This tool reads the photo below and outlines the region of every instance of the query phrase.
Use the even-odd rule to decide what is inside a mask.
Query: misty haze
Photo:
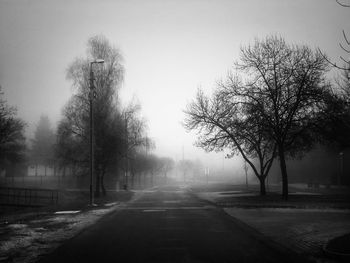
[[[19,1],[0,0],[0,262],[326,262],[349,262],[350,256],[350,0],[266,0],[216,0],[130,0]]]

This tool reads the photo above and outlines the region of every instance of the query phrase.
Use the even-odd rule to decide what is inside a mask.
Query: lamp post
[[[128,162],[128,112],[125,112],[125,145],[125,151],[126,156],[125,163],[125,171],[124,186],[124,190],[127,190],[128,186],[128,171],[129,167]]]
[[[90,70],[89,85],[90,91],[89,95],[90,111],[90,206],[93,206],[94,201],[93,188],[93,181],[94,161],[93,142],[94,142],[93,137],[94,126],[92,125],[94,124],[93,119],[93,101],[96,96],[96,93],[94,85],[94,78],[93,69],[92,71],[93,64],[97,64],[104,63],[104,60],[100,59],[96,60],[90,62],[89,72]]]

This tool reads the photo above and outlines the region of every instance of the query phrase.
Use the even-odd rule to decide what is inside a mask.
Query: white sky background
[[[226,75],[238,55],[239,47],[252,42],[255,37],[263,37],[270,34],[279,34],[291,43],[305,44],[323,49],[335,61],[341,52],[338,42],[342,40],[342,28],[350,33],[350,9],[340,7],[334,0],[226,0],[204,1],[195,0],[169,1],[171,0],[109,1],[78,1],[20,1],[0,0],[0,83],[10,104],[17,106],[19,115],[28,122],[27,133],[31,136],[41,114],[47,114],[52,122],[57,122],[60,118],[62,108],[72,94],[71,84],[65,78],[66,69],[76,56],[85,56],[87,38],[97,34],[103,34],[116,46],[121,50],[125,60],[126,76],[121,92],[121,96],[125,102],[135,96],[142,105],[143,113],[148,121],[150,137],[155,139],[157,146],[156,153],[182,159],[182,145],[185,145],[185,158],[201,158],[205,161],[216,160],[222,164],[222,154],[205,155],[202,150],[192,146],[195,139],[194,133],[187,134],[181,124],[184,115],[182,111],[194,96],[199,86],[208,91],[215,87],[215,82]]]

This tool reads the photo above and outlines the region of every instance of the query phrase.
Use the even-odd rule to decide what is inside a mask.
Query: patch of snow
[[[244,191],[239,190],[237,191],[233,191],[223,192],[219,192],[220,195],[235,195],[240,193],[244,193]]]
[[[181,203],[181,201],[179,200],[164,200],[163,203],[169,203],[172,204],[170,203],[178,204],[176,203]]]
[[[108,207],[113,206],[118,204],[118,202],[111,202],[113,203],[108,203],[104,205],[104,206]]]
[[[257,208],[253,209],[239,208],[224,208],[225,211],[240,211],[238,210],[245,211],[251,211],[270,212],[289,213],[291,212],[296,213],[312,213],[316,212],[327,213],[335,213],[350,214],[350,209],[346,209],[326,208],[278,208],[272,208],[268,207],[270,208]]]
[[[317,196],[322,195],[321,193],[317,193],[305,192],[293,192],[295,193],[290,193],[290,195],[313,195]]]
[[[164,212],[167,210],[163,209],[147,209],[145,210],[141,211],[143,212]]]
[[[23,229],[27,227],[29,225],[25,224],[11,224],[7,226],[9,227],[16,230],[17,229]]]
[[[58,211],[53,214],[76,214],[82,211],[80,210],[77,210],[73,211]]]
[[[97,209],[74,213],[64,213],[52,214],[40,219],[30,220],[24,224],[15,224],[1,225],[0,227],[10,231],[10,235],[0,237],[0,255],[6,255],[6,259],[10,257],[14,257],[14,262],[24,263],[31,262],[36,262],[38,255],[44,254],[48,253],[59,246],[60,243],[74,236],[85,228],[93,224],[103,215],[115,209],[115,207],[110,207],[103,209]],[[76,212],[74,211],[62,211],[65,212]]]

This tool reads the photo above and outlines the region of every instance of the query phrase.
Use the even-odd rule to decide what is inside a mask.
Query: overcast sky
[[[160,0],[121,1],[114,0],[32,1],[0,0],[0,83],[10,104],[17,106],[19,115],[28,122],[27,133],[31,135],[41,114],[47,114],[53,123],[60,119],[62,108],[72,94],[71,84],[65,78],[67,66],[76,56],[84,56],[88,37],[98,34],[104,34],[111,43],[120,49],[125,59],[126,74],[121,93],[122,100],[126,101],[135,96],[141,104],[149,126],[149,134],[157,143],[157,153],[175,158],[182,158],[182,145],[185,145],[185,158],[203,157],[207,159],[221,159],[223,155],[204,157],[202,151],[191,146],[196,136],[185,132],[181,124],[184,116],[182,111],[194,96],[199,86],[208,91],[214,87],[216,81],[225,76],[237,58],[240,46],[251,43],[255,38],[273,34],[282,35],[289,43],[308,44],[313,48],[320,47],[334,60],[342,53],[337,43],[342,40],[342,28],[350,33],[350,8],[342,8],[333,0],[212,0],[184,0],[180,1]]]

